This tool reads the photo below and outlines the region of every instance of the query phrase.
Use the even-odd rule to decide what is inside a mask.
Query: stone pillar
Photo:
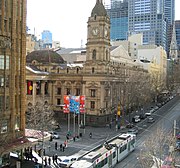
[[[44,100],[45,90],[45,81],[41,81],[41,94]]]
[[[33,89],[32,98],[33,96],[32,104],[35,105],[36,99],[36,81],[33,81]]]

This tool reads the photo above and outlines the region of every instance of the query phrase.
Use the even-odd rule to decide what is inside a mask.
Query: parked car
[[[152,113],[149,111],[150,112],[146,112],[145,115],[147,116],[151,116]]]
[[[126,126],[126,128],[133,128],[135,126],[131,123],[128,123]]]
[[[180,139],[180,131],[176,136],[177,139]]]
[[[147,120],[148,123],[152,123],[155,122],[154,118],[152,117],[148,117]]]
[[[140,122],[140,120],[141,120],[139,115],[135,115],[132,119],[132,123],[133,122],[135,123]]]
[[[60,139],[60,135],[56,132],[52,131],[50,133],[53,139]]]
[[[176,150],[180,151],[180,141],[177,141],[176,144],[175,150]]]
[[[137,136],[138,132],[138,129],[136,128],[131,128],[133,129],[129,129],[128,132],[128,133],[132,134],[136,134]]]

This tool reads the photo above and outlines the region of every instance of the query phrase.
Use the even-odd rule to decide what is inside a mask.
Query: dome
[[[57,53],[55,51],[47,50],[36,50],[38,51],[34,51],[27,55],[26,58],[26,62],[28,63],[32,63],[33,60],[34,62],[34,60],[40,63],[46,64],[47,63],[65,63],[64,59]]]
[[[107,12],[105,8],[104,7],[104,6],[101,1],[99,3],[99,0],[97,0],[96,4],[91,13],[91,17],[94,17],[95,15],[98,16],[107,16]]]

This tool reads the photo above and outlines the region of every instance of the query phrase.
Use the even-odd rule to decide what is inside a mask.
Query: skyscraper
[[[113,41],[120,40],[125,40],[127,39],[128,25],[128,0],[111,0],[111,3],[110,8],[107,8],[107,12],[110,17],[111,21],[110,39]]]
[[[52,33],[48,30],[44,30],[42,33],[43,49],[44,48],[52,48]]]
[[[180,53],[180,20],[176,20],[175,23],[175,28],[176,34],[177,46]],[[180,56],[180,55],[179,54],[179,56]]]
[[[167,41],[166,43],[167,37],[167,23],[164,16],[164,11],[163,0],[140,0],[142,1],[136,0],[129,0],[128,3],[128,15],[129,25],[128,29],[130,35],[133,34],[143,33],[143,44],[154,44],[163,46],[163,48],[167,50]]]

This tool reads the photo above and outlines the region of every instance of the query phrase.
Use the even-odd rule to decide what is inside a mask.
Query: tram
[[[136,143],[136,135],[132,134],[124,133],[107,141],[102,145],[99,146],[95,148],[91,151],[83,156],[73,163],[70,167],[73,168],[111,168],[115,166],[116,164],[122,160],[135,149]]]

